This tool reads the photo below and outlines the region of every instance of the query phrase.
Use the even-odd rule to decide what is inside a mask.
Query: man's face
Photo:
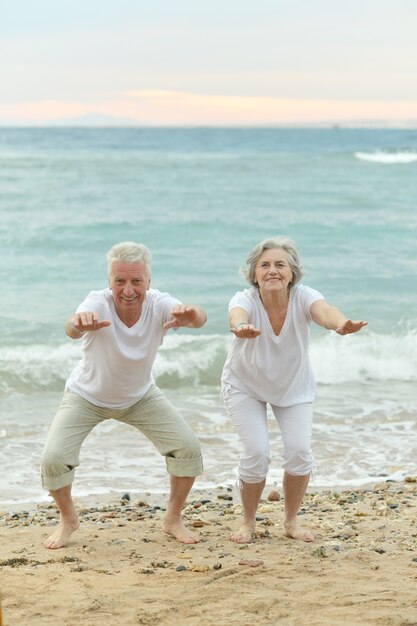
[[[136,313],[140,314],[142,306],[146,293],[150,285],[150,277],[147,273],[145,266],[142,264],[130,264],[120,261],[112,264],[109,279],[109,284],[113,297],[117,313],[121,318],[125,314]]]

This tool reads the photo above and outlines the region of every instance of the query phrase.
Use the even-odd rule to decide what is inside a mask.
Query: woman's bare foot
[[[230,535],[230,540],[236,543],[242,544],[245,543],[249,543],[253,542],[256,536],[255,529],[255,525],[243,523],[238,531]]]
[[[49,549],[57,549],[65,546],[73,532],[78,529],[80,525],[78,517],[65,520],[61,518],[60,523],[57,529],[48,538],[44,543],[44,546]]]
[[[315,537],[313,533],[307,530],[306,530],[299,526],[294,522],[284,522],[283,527],[284,525],[284,536],[297,540],[308,542],[314,541]]]
[[[173,522],[169,522],[165,520],[162,525],[162,529],[165,533],[174,537],[183,543],[188,544],[192,544],[199,543],[200,539],[198,535],[188,530],[185,526],[181,518],[179,521]]]

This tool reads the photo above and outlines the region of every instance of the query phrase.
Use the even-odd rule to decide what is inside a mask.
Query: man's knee
[[[180,446],[173,450],[165,454],[168,473],[178,477],[194,477],[203,474],[203,466],[200,442],[191,430],[182,440]]]
[[[70,484],[73,482],[75,473],[75,467],[64,463],[59,458],[50,456],[51,457],[43,457],[40,470],[41,474],[41,479],[43,488],[49,491],[54,491]]]
[[[174,458],[187,460],[188,459],[193,459],[201,457],[201,448],[200,443],[198,439],[191,430],[187,435],[183,437],[178,447],[167,455]]]

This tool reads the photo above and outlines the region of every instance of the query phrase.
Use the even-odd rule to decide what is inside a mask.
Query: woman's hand
[[[361,321],[353,321],[348,319],[339,327],[335,329],[335,332],[341,335],[345,335],[355,333],[361,330],[365,326],[367,325],[367,322]]]
[[[240,338],[251,339],[256,337],[260,335],[261,331],[255,328],[252,324],[246,323],[240,323],[229,329],[236,337]]]

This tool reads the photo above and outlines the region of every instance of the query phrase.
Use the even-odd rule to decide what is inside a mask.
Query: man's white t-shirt
[[[132,405],[143,397],[154,382],[152,370],[157,351],[166,333],[162,325],[171,319],[171,310],[181,302],[169,294],[153,289],[147,291],[142,307],[141,315],[137,323],[129,328],[121,321],[116,312],[111,290],[107,288],[99,291],[92,291],[78,307],[76,312],[91,311],[97,313],[99,321],[110,320],[112,324],[97,331],[87,332],[81,340],[83,351],[82,358],[67,380],[66,387],[97,406],[113,408],[125,408]]]
[[[315,301],[325,299],[321,293],[299,283],[291,288],[286,319],[279,335],[275,335],[260,297],[258,289],[254,287],[235,294],[229,304],[229,311],[236,307],[243,308],[248,314],[249,323],[262,332],[258,337],[250,339],[239,339],[235,335],[222,374],[222,389],[229,385],[252,396],[257,399],[277,406],[284,407],[313,401],[315,396],[315,381],[308,354],[311,318],[310,307]]]

